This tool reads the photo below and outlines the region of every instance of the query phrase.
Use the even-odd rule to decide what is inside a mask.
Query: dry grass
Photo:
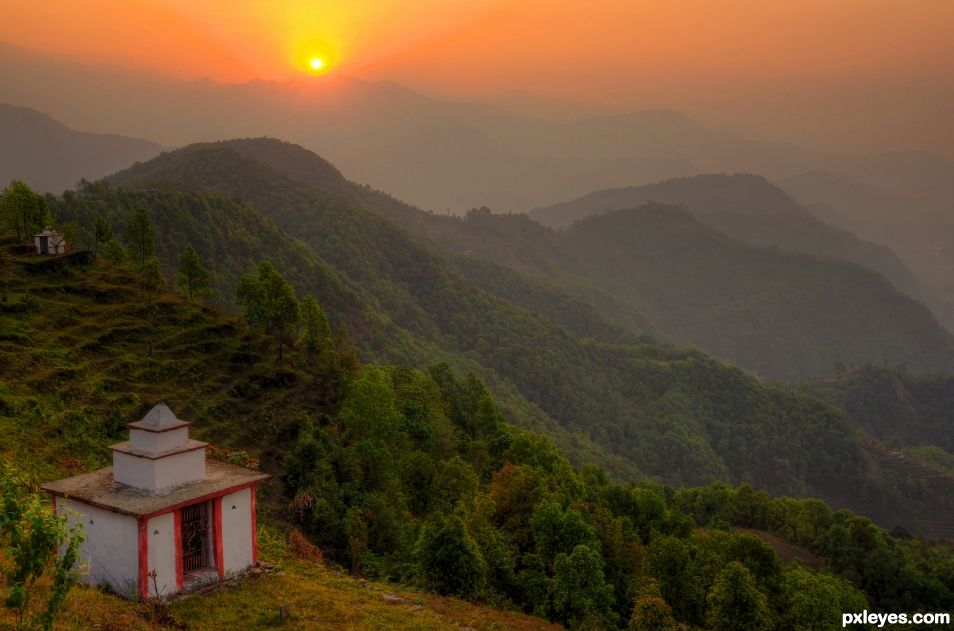
[[[197,631],[231,629],[339,629],[344,630],[389,629],[415,631],[458,630],[466,626],[482,631],[555,631],[563,628],[531,616],[484,607],[460,600],[411,591],[396,586],[357,580],[317,564],[289,559],[281,571],[244,578],[237,586],[224,586],[209,592],[184,596],[170,602],[166,610],[171,616],[166,619],[180,621],[186,628]],[[70,593],[55,628],[59,630],[101,629],[108,631],[177,629],[175,622],[156,623],[153,609],[88,587],[76,586]],[[8,610],[0,608],[0,629],[12,628],[14,621]],[[397,596],[402,602],[387,602],[383,594]],[[282,607],[287,607],[288,617],[283,619],[280,613]]]
[[[287,546],[289,553],[297,559],[315,563],[320,563],[323,559],[322,551],[318,547],[311,543],[301,531],[296,528],[289,531],[287,537]]]
[[[237,587],[220,589],[210,593],[182,598],[172,602],[171,610],[192,629],[202,630],[223,629],[367,629],[434,630],[457,629],[468,626],[481,631],[534,631],[555,630],[563,628],[531,616],[483,607],[460,600],[411,591],[394,586],[357,580],[317,564],[287,560],[284,571],[247,578]],[[386,602],[384,593],[399,597],[403,602]],[[280,611],[283,606],[288,606],[289,618],[281,620]]]

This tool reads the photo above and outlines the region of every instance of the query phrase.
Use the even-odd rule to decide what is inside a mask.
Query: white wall
[[[153,461],[156,466],[156,489],[159,490],[206,478],[206,458],[205,449],[195,449],[191,451],[182,452]]]
[[[116,482],[142,489],[151,490],[155,489],[156,482],[155,477],[155,468],[150,460],[131,455],[123,452],[113,451],[113,475]]]
[[[71,525],[76,521],[82,524],[86,538],[80,550],[78,564],[86,566],[87,573],[80,580],[94,586],[104,582],[109,583],[118,594],[133,598],[138,598],[138,526],[135,518],[90,506],[77,501],[58,497],[56,502],[57,514],[66,515]]]
[[[176,557],[178,553],[175,544],[174,516],[171,512],[150,518],[147,523],[148,559],[148,572],[157,571],[155,585],[151,576],[148,580],[149,596],[156,597],[156,586],[158,586],[159,594],[164,597],[178,592],[176,580]]]
[[[251,489],[244,489],[235,493],[223,497],[222,504],[223,565],[225,574],[240,572],[252,565],[251,500]]]
[[[191,451],[182,452],[154,460],[136,456],[120,451],[113,450],[113,469],[115,481],[120,483],[155,492],[170,487],[205,478],[205,449],[196,449]]]
[[[189,437],[188,426],[178,428],[161,432],[154,432],[135,428],[131,428],[129,433],[131,445],[135,448],[145,451],[154,452],[162,452],[183,446],[188,442]]]

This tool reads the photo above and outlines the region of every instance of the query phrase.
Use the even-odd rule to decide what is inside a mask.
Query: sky
[[[59,0],[0,0],[0,40],[56,57],[159,71],[183,79],[207,77],[220,81],[283,80],[309,76],[313,59],[322,59],[322,72],[393,81],[435,96],[471,99],[518,91],[613,111],[668,106],[728,127],[746,126],[785,138],[806,137],[824,145],[837,121],[857,112],[842,134],[842,144],[872,142],[871,126],[884,127],[874,135],[882,145],[919,145],[900,120],[949,117],[954,95],[954,0],[591,0],[573,3],[548,0]],[[921,142],[931,144],[929,130]]]

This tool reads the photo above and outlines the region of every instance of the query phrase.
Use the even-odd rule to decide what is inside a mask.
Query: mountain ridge
[[[131,163],[155,157],[164,148],[156,143],[115,134],[98,134],[74,131],[48,115],[33,109],[0,103],[0,137],[4,139],[5,150],[0,150],[0,182],[19,179],[44,192],[59,193],[74,186],[82,177],[93,181]]]

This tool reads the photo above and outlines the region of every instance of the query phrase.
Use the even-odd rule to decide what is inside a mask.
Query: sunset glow
[[[128,2],[48,0],[38,4],[1,0],[0,40],[56,56],[69,55],[85,61],[109,60],[121,65],[150,67],[174,75],[230,80],[277,79],[310,67],[315,57],[344,71],[443,89],[512,89],[519,87],[552,92],[583,79],[602,96],[623,69],[630,76],[655,76],[677,72],[694,77],[715,69],[739,77],[784,73],[793,75],[892,72],[904,67],[948,68],[954,56],[944,36],[954,24],[954,5],[946,0],[925,0],[916,4],[877,0],[801,0],[712,2],[696,0],[674,3],[658,0],[597,0],[591,3],[559,5],[541,0],[447,0],[400,2],[396,0],[356,0],[349,2],[290,0],[262,3],[249,0],[132,0]]]
[[[868,103],[872,95],[909,95],[905,107],[912,110],[916,103],[938,103],[948,96],[954,53],[947,36],[954,28],[954,3],[944,0],[907,3],[890,0],[732,0],[724,3],[707,0],[605,0],[565,4],[536,0],[353,0],[346,3],[323,0],[280,0],[264,3],[253,0],[131,0],[119,4],[110,0],[28,2],[0,0],[0,42],[55,58],[157,72],[181,79],[210,78],[220,82],[282,81],[329,73],[369,80],[387,80],[427,94],[458,99],[478,99],[517,91],[619,112],[642,108],[673,108],[725,125],[746,124],[771,133],[772,125],[759,119],[765,111],[793,126],[811,118],[802,101],[842,89],[848,93],[817,104],[818,116],[828,116],[835,105],[854,111]],[[917,111],[896,111],[892,118],[921,118]],[[821,132],[810,140],[825,144],[829,134]],[[901,91],[884,87],[905,82]]]

